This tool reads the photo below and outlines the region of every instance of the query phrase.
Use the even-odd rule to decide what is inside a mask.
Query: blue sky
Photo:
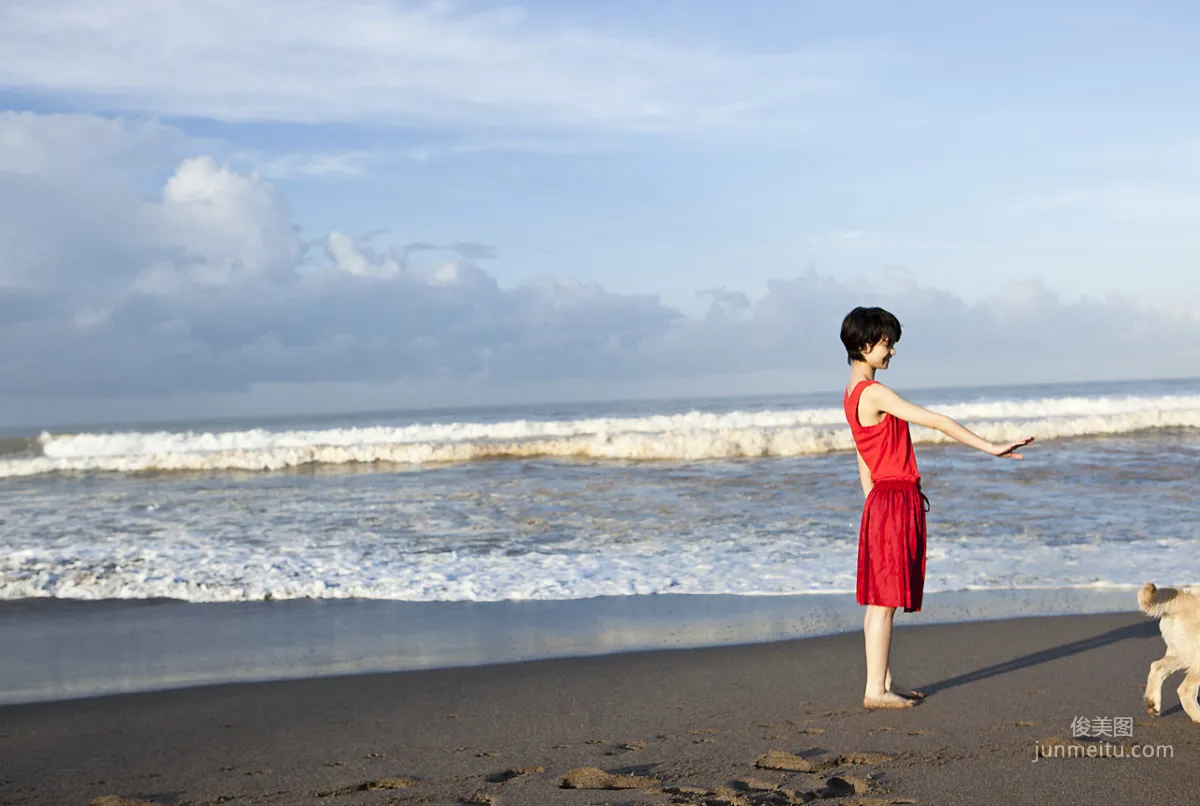
[[[1194,351],[1163,361],[1154,340],[1200,333],[1200,121],[1199,11],[1187,3],[1045,3],[619,2],[609,3],[357,2],[17,2],[0,10],[0,200],[13,214],[0,236],[11,263],[0,273],[0,304],[25,313],[5,331],[9,352],[90,349],[85,365],[109,381],[44,373],[32,359],[11,368],[0,398],[0,419],[21,420],[35,411],[135,407],[182,415],[199,394],[264,408],[278,405],[263,384],[353,384],[355,397],[384,405],[452,399],[468,386],[484,397],[518,381],[504,367],[538,365],[547,395],[567,393],[571,384],[636,391],[669,360],[692,367],[688,390],[746,365],[744,355],[705,367],[663,346],[714,315],[709,288],[745,295],[746,352],[781,336],[764,317],[780,284],[803,276],[846,299],[883,300],[918,289],[959,311],[988,312],[1003,337],[1003,310],[1024,306],[1052,319],[1074,319],[1083,311],[1127,311],[1121,320],[1096,319],[1092,327],[1113,329],[1125,362],[1073,372],[1094,377],[1200,372]],[[389,295],[439,294],[423,330],[357,325],[355,317],[328,313]],[[765,362],[772,387],[818,383],[834,372],[813,360]],[[1062,366],[1028,361],[1017,380],[1054,379]],[[932,352],[914,363],[914,379],[941,380]],[[577,369],[593,361],[589,350],[614,351],[593,377]],[[164,332],[178,341],[158,354],[144,346]],[[546,354],[550,344],[583,344],[579,355]],[[156,369],[187,364],[183,378]],[[559,321],[567,296],[579,307]]]

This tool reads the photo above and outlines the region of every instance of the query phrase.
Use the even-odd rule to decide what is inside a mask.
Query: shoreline
[[[601,656],[615,653],[770,643],[859,631],[863,612],[850,594],[813,594],[774,596],[660,594],[583,599],[492,602],[402,602],[378,600],[298,600],[200,604],[169,600],[78,600],[34,599],[0,602],[0,642],[8,656],[0,668],[0,705],[53,701],[220,684],[480,666],[547,659]],[[929,593],[920,614],[897,616],[897,628],[1024,617],[1126,612],[1136,610],[1134,590],[1041,589]]]
[[[85,804],[106,795],[130,799],[123,803],[374,804],[405,802],[523,804],[787,804],[807,801],[929,804],[1179,802],[1200,772],[1200,729],[1181,712],[1172,680],[1164,689],[1164,715],[1152,720],[1141,708],[1141,693],[1149,663],[1164,651],[1157,623],[1139,614],[1119,613],[917,625],[899,630],[892,654],[899,682],[922,688],[930,696],[919,707],[875,713],[861,709],[861,637],[850,633],[763,644],[623,653],[592,657],[264,683],[242,683],[69,701],[0,707],[0,803]],[[1170,756],[1034,758],[1034,747],[1103,745],[1171,748]],[[1072,726],[1081,717],[1128,718],[1132,737],[1073,737]],[[561,788],[569,771],[592,767],[621,778],[598,781],[636,787],[619,792]],[[754,766],[771,750],[789,754],[791,770]]]

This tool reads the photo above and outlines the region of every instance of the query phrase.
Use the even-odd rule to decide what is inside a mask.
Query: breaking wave
[[[63,434],[41,434],[37,451],[0,460],[0,478],[76,472],[273,471],[307,466],[382,463],[417,466],[490,460],[543,458],[634,461],[790,457],[850,450],[854,445],[840,409],[811,409],[718,413],[695,412],[658,416],[547,421],[516,420],[496,423],[461,423],[281,431],[259,429],[205,433],[165,431]],[[966,423],[990,441],[1007,441],[1035,435],[1039,440],[1123,434],[1162,428],[1200,428],[1200,396],[1158,396],[1154,397],[1072,397],[967,403],[932,407]],[[916,427],[913,441],[926,444],[951,441],[942,434]]]

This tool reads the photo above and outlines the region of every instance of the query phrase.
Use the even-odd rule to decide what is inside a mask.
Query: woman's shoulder
[[[861,395],[869,399],[877,396],[882,393],[891,392],[890,388],[881,382],[874,380],[864,381],[865,385],[861,384]]]
[[[879,382],[869,379],[859,379],[857,380],[851,380],[845,389],[845,395],[848,396],[852,395],[856,392],[860,392],[864,393],[875,385],[879,385]]]

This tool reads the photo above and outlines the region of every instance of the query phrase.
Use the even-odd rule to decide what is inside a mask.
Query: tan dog
[[[1158,588],[1153,584],[1146,582],[1138,592],[1138,603],[1141,610],[1149,616],[1160,618],[1160,630],[1167,647],[1165,656],[1151,664],[1145,692],[1144,703],[1150,715],[1157,716],[1161,713],[1161,689],[1166,678],[1176,671],[1186,669],[1187,674],[1177,690],[1184,710],[1193,721],[1200,724],[1200,705],[1196,702],[1200,688],[1200,589],[1194,587],[1170,588]]]

